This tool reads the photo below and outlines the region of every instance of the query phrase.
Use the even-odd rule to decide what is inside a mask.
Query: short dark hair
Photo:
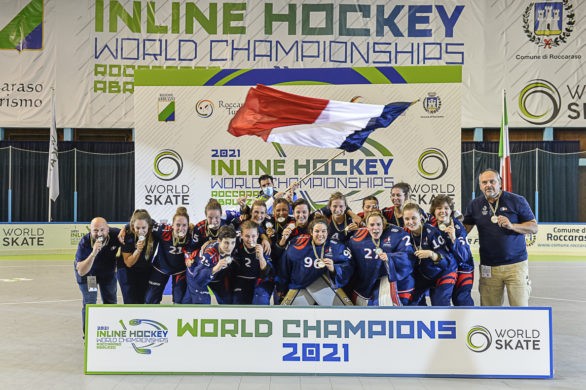
[[[315,218],[310,222],[308,226],[308,230],[309,234],[312,234],[313,229],[316,225],[320,224],[324,224],[329,234],[329,223],[327,219],[323,217],[320,216]]]
[[[364,198],[363,199],[362,205],[363,209],[366,202],[367,201],[373,200],[376,201],[377,205],[379,204],[378,198],[377,197],[373,195],[369,195]]]
[[[453,200],[449,195],[444,194],[440,194],[436,196],[435,196],[431,202],[430,207],[430,214],[433,216],[436,209],[440,207],[445,203],[447,203],[451,210],[453,215],[453,213],[455,209],[455,204]]]
[[[266,174],[262,175],[258,178],[259,186],[261,183],[261,181],[269,179],[271,180],[271,183],[274,183],[274,177],[270,175]]]
[[[306,205],[309,211],[310,209],[311,211],[311,207],[309,203],[306,199],[302,198],[298,198],[297,200],[293,202],[292,207],[292,208],[294,211],[296,207],[300,205]]]
[[[233,226],[231,225],[225,225],[221,227],[220,228],[218,232],[218,240],[220,240],[220,241],[225,238],[236,238],[237,234]]]
[[[407,198],[410,192],[411,188],[411,187],[408,183],[404,182],[398,182],[400,183],[396,183],[392,186],[391,190],[397,188],[401,189],[406,198]]]
[[[500,184],[501,182],[502,184],[502,178],[501,180],[500,172],[492,168],[487,168],[480,172],[478,177],[479,177],[483,174],[487,172],[490,172],[495,173]]]

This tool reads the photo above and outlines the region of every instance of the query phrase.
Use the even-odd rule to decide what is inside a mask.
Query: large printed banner
[[[405,0],[358,2],[354,0],[326,0],[317,2],[254,0],[243,1],[225,0],[210,1],[92,0],[70,1],[46,0],[0,0],[0,108],[0,127],[49,127],[51,87],[56,91],[57,127],[94,128],[131,128],[139,117],[133,107],[134,78],[136,69],[170,67],[272,68],[276,67],[303,68],[456,65],[463,66],[462,127],[498,127],[500,123],[501,91],[507,89],[510,127],[555,126],[582,127],[586,125],[584,62],[583,58],[585,9],[579,0],[521,0],[491,1],[457,0]]]
[[[413,188],[412,199],[425,207],[437,193],[450,194],[459,204],[460,190],[460,67],[437,67],[355,68],[313,69],[260,69],[154,70],[137,72],[135,94],[136,125],[135,196],[136,208],[146,208],[157,219],[170,219],[177,206],[185,205],[195,220],[204,219],[204,206],[211,196],[228,208],[237,207],[236,198],[242,195],[254,200],[259,192],[258,177],[265,174],[274,175],[276,188],[283,190],[296,181],[300,181],[299,195],[308,200],[314,209],[324,206],[332,192],[339,191],[345,194],[351,207],[358,211],[362,209],[362,199],[369,195],[378,196],[381,206],[390,205],[390,189],[395,182],[408,181]],[[375,130],[360,150],[340,156],[320,168],[328,159],[335,156],[340,150],[293,146],[265,143],[260,138],[247,136],[236,138],[227,132],[229,122],[243,102],[250,87],[258,83],[272,84],[276,88],[301,95],[348,102],[355,100],[365,103],[382,104],[399,101],[417,102],[387,128]],[[302,179],[315,168],[319,169],[309,177]]]
[[[539,223],[539,230],[537,234],[529,234],[525,235],[528,254],[549,254],[569,256],[579,256],[584,257],[586,254],[586,224]],[[468,241],[473,250],[479,249],[478,231],[474,228],[468,235]]]
[[[89,374],[166,373],[294,374],[397,375],[493,377],[524,378],[553,378],[552,319],[551,308],[360,308],[290,307],[178,306],[89,305],[87,310],[85,372]]]
[[[62,254],[74,254],[77,249],[80,240],[85,234],[89,233],[89,224],[68,224],[56,223],[14,224],[0,224],[0,255]],[[115,227],[122,228],[123,225],[110,224],[109,227]]]

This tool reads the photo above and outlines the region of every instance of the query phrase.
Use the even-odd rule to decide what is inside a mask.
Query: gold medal
[[[496,224],[498,221],[498,217],[496,215],[492,215],[494,216],[491,216],[490,221],[491,219],[491,222]]]
[[[445,224],[441,223],[438,226],[438,227],[440,231],[445,231],[447,227]]]
[[[376,252],[374,253],[378,256],[380,256],[383,252],[382,248],[378,247],[377,247],[374,252]]]
[[[326,266],[325,262],[321,259],[317,259],[315,265],[317,268],[321,268],[320,269],[325,267]]]

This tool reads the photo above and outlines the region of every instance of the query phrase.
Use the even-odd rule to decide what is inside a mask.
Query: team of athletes
[[[118,235],[122,256],[116,271],[125,303],[160,304],[167,281],[172,277],[172,299],[174,303],[209,304],[214,300],[220,304],[342,305],[395,306],[426,304],[426,294],[430,297],[431,306],[472,305],[473,260],[466,238],[466,231],[455,215],[454,203],[448,195],[435,196],[428,214],[418,206],[409,202],[409,185],[398,182],[391,190],[392,206],[380,209],[377,198],[371,195],[363,200],[363,209],[356,214],[348,208],[345,196],[339,192],[332,193],[326,206],[314,212],[304,198],[294,199],[294,188],[284,192],[275,191],[266,184],[267,177],[260,177],[262,196],[247,205],[245,198],[238,199],[240,210],[223,210],[217,199],[210,199],[205,208],[205,219],[192,224],[185,208],[179,207],[169,224],[155,222],[146,210],[136,210],[127,226]],[[90,242],[99,242],[99,236],[90,234]],[[267,202],[271,208],[271,214],[267,210]]]

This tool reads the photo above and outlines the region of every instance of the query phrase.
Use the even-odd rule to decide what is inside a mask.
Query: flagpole
[[[310,172],[300,179],[299,182],[303,181],[304,180],[320,169],[326,165],[330,162],[337,157],[346,153],[346,151],[345,150],[341,150],[341,151],[326,161],[315,168]]]
[[[286,192],[292,189],[293,186],[300,183],[307,178],[330,162],[337,157],[346,153],[346,151],[345,150],[341,150],[341,151],[326,161],[315,168],[297,181],[292,184],[286,188],[283,192]]]
[[[56,201],[59,194],[59,185],[58,154],[58,138],[56,126],[55,101],[55,90],[53,86],[51,89],[51,120],[49,141],[48,165],[47,182],[47,186],[49,190],[48,203],[48,222],[51,222],[52,201]]]

